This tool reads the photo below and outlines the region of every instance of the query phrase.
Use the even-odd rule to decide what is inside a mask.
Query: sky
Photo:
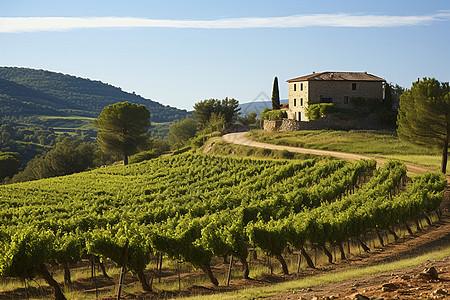
[[[104,82],[164,104],[190,110],[196,102],[206,99],[235,98],[242,103],[265,99],[265,95],[270,96],[274,77],[279,77],[280,98],[288,98],[288,87],[286,80],[315,72],[328,71],[355,71],[370,73],[407,88],[419,78],[433,77],[443,82],[450,82],[450,0],[409,1],[403,0],[347,0],[338,1],[268,0],[191,1],[115,0],[0,0],[0,66],[14,66],[48,70]]]

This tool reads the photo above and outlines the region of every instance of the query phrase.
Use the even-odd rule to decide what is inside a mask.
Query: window
[[[296,99],[294,97],[293,106],[296,106]]]
[[[357,87],[356,83],[352,83],[352,90],[356,90],[357,88]]]
[[[296,91],[296,85],[295,83],[293,87],[294,91]]]
[[[300,90],[303,91],[303,83],[301,83],[300,86]]]
[[[348,104],[349,102],[349,97],[348,96],[344,96],[344,104]]]
[[[303,106],[303,98],[301,98],[300,101],[300,105]]]

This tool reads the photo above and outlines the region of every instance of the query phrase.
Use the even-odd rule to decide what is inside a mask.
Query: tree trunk
[[[338,243],[338,247],[340,251],[342,261],[343,260],[345,260],[346,259],[345,252],[341,243]]]
[[[305,259],[307,263],[310,268],[316,269],[316,268],[313,263],[310,257],[306,251],[305,251],[303,247],[300,250],[301,253]]]
[[[128,155],[126,154],[124,154],[124,165],[128,165]]]
[[[405,220],[404,224],[407,230],[410,235],[413,235],[413,233],[411,229]]]
[[[432,223],[430,219],[426,213],[423,213],[423,215],[425,219],[429,226],[433,225],[432,224]]]
[[[99,258],[100,257],[95,256],[95,258],[99,265],[102,272],[102,274],[105,278],[110,279],[112,279],[112,277],[111,277],[107,274],[106,269],[103,263]]]
[[[246,279],[250,279],[249,276],[249,266],[247,261],[245,257],[243,256],[238,256],[239,259],[243,266],[244,271],[243,278]]]
[[[417,230],[418,231],[422,230],[421,229],[421,227],[419,221],[417,217],[414,218],[416,224]]]
[[[399,239],[397,235],[393,229],[391,229],[388,225],[388,232],[392,235],[394,236],[395,241],[397,241]]]
[[[365,252],[370,252],[370,248],[365,245],[359,237],[356,237],[357,240]]]
[[[321,248],[328,258],[329,263],[333,263],[333,257],[331,253],[329,251],[325,246],[326,245],[322,245],[320,246]]]
[[[289,274],[287,264],[282,255],[280,254],[282,253],[277,253],[273,256],[278,259],[282,266],[282,269],[284,274],[287,275]]]
[[[448,152],[449,140],[448,142],[449,137],[447,135],[447,139],[445,143],[444,143],[442,159],[441,166],[441,171],[444,175],[446,172],[447,160],[448,156]]]
[[[60,287],[58,283],[57,283],[49,272],[47,268],[44,264],[41,264],[36,270],[39,275],[54,289],[55,296],[55,300],[66,300],[66,298],[62,292]]]
[[[378,238],[382,247],[386,246],[384,244],[384,243],[383,239],[377,227],[375,227],[375,231]]]
[[[145,291],[152,291],[152,287],[149,284],[143,270],[137,270],[136,272],[140,283],[141,283],[142,289]]]
[[[221,257],[223,257],[223,264],[228,264],[228,257],[229,256],[225,255]]]
[[[201,266],[200,266],[204,273],[207,275],[213,285],[214,284],[216,286],[220,285],[219,284],[217,280],[214,276],[210,267],[210,265],[206,264]]]
[[[64,262],[63,264],[64,274],[64,281],[65,285],[70,286],[72,286],[71,275],[69,267],[69,263],[68,262]]]

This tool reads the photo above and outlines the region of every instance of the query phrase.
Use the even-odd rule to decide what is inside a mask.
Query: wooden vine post
[[[230,258],[229,267],[227,277],[227,281],[226,285],[229,286],[230,281],[231,277],[231,273],[233,261],[233,255],[231,255]]]
[[[122,265],[121,272],[120,276],[118,289],[117,296],[117,300],[120,300],[122,287],[124,278],[126,271],[127,258],[129,242],[128,239],[125,244],[123,255]]]
[[[179,267],[180,262],[178,260],[176,261],[178,280],[178,290],[180,294],[181,292],[181,284],[180,269],[180,265]]]

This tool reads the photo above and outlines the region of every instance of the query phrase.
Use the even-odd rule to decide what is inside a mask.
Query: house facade
[[[363,72],[323,72],[319,73],[315,73],[287,80],[289,87],[289,107],[287,111],[288,118],[300,121],[309,121],[305,114],[308,105],[319,103],[334,103],[336,107],[345,108],[351,108],[351,98],[360,97],[371,99],[384,99],[384,88],[386,81],[379,77]]]

